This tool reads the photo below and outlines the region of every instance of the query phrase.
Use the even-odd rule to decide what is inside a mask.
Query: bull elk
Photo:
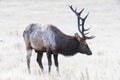
[[[74,36],[70,36],[65,34],[59,30],[56,26],[49,24],[42,26],[38,24],[31,24],[28,26],[26,28],[23,33],[24,40],[26,45],[27,54],[26,59],[27,57],[27,65],[29,73],[31,73],[30,68],[30,60],[32,52],[32,49],[34,49],[37,54],[37,61],[39,65],[39,66],[43,72],[44,67],[43,69],[42,60],[43,52],[46,52],[48,61],[48,67],[49,73],[51,70],[51,66],[52,64],[51,57],[53,54],[54,60],[54,62],[58,72],[59,72],[58,58],[58,54],[61,54],[65,56],[72,56],[79,52],[83,54],[92,55],[92,53],[87,43],[86,42],[87,39],[91,39],[95,37],[93,36],[89,36],[91,37],[85,36],[89,33],[84,32],[89,30],[90,29],[85,29],[84,26],[85,21],[88,16],[88,14],[83,18],[81,17],[81,13],[82,13],[84,9],[83,9],[79,12],[77,12],[77,9],[73,9],[72,5],[70,6],[69,6],[73,13],[76,15],[78,23],[78,29],[82,36],[80,37],[77,32]]]

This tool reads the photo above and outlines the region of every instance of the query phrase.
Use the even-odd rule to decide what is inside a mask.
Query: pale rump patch
[[[48,28],[44,30],[42,38],[43,41],[46,46],[51,46],[49,45],[54,46],[56,45],[55,40],[55,35],[53,31],[49,28]]]
[[[52,29],[51,30],[51,25],[47,26],[49,25],[45,26],[43,26],[35,25],[41,28],[38,29],[37,27],[37,30],[32,33],[30,37],[31,45],[34,49],[38,50],[42,50],[44,46],[45,47],[49,47],[48,46],[53,48],[54,47],[56,46],[55,37],[55,35]]]

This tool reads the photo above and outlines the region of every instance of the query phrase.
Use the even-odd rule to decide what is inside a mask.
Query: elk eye
[[[87,43],[83,43],[84,47],[88,46],[87,45]]]

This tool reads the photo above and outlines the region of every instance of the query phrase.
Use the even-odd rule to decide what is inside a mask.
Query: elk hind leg
[[[54,54],[54,62],[57,69],[58,74],[59,73],[59,69],[58,58],[58,54]]]
[[[32,53],[32,49],[27,49],[27,54],[26,59],[27,57],[27,62],[28,72],[31,73],[30,66],[30,60]]]
[[[52,51],[48,49],[47,52],[48,65],[49,69],[49,74],[51,71],[51,67],[52,63],[51,58]]]
[[[42,60],[43,52],[37,52],[37,61],[39,65],[39,66],[41,69],[43,73],[43,69]]]

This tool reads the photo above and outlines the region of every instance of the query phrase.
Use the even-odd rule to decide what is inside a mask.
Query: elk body
[[[27,53],[27,61],[28,71],[31,72],[30,69],[30,58],[32,53],[32,49],[34,49],[37,54],[37,61],[42,71],[43,71],[42,59],[43,53],[44,52],[46,52],[48,61],[49,73],[51,70],[51,64],[52,66],[51,56],[53,55],[55,66],[57,67],[57,71],[59,71],[58,58],[58,54],[61,54],[65,56],[70,56],[74,55],[79,52],[84,54],[91,55],[92,55],[92,53],[86,42],[86,39],[92,39],[93,37],[94,36],[88,37],[87,38],[86,33],[83,33],[89,29],[84,29],[84,25],[85,19],[86,19],[88,15],[84,18],[80,17],[80,13],[81,14],[83,10],[82,10],[78,13],[77,11],[72,8],[72,6],[69,6],[71,10],[75,13],[78,19],[78,29],[80,32],[82,36],[81,38],[78,34],[79,33],[75,33],[75,35],[74,36],[70,36],[65,34],[59,30],[56,26],[49,24],[42,26],[38,24],[31,24],[27,26],[27,27],[24,31],[23,36],[25,41]],[[80,25],[80,19],[82,23]],[[80,28],[81,26],[81,30]]]

